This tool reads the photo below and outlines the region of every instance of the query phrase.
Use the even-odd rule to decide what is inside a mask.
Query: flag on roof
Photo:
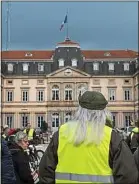
[[[67,23],[67,15],[66,15],[64,20],[61,25],[60,30],[61,31],[64,26],[65,23]]]

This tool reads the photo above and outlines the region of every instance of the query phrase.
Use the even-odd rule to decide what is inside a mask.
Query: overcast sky
[[[137,2],[11,2],[10,5],[10,43],[8,49],[13,50],[46,50],[55,49],[56,44],[64,40],[66,36],[66,25],[61,32],[59,29],[61,24],[65,17],[67,9],[68,7],[68,19],[69,33],[70,39],[75,41],[79,43],[82,49],[102,50],[107,49],[131,49],[138,50],[138,9]],[[6,12],[8,3],[2,1],[2,49],[5,50],[6,48],[7,32],[7,26],[6,22],[7,14]]]

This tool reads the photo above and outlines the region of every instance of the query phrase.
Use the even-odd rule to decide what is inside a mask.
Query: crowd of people
[[[32,129],[30,124],[28,124],[26,128],[24,130],[18,129],[8,129],[10,128],[6,125],[3,127],[1,127],[1,137],[2,147],[1,145],[2,155],[1,159],[2,163],[2,184],[32,184],[37,183],[38,179],[36,177],[37,171],[35,171],[36,173],[34,176],[34,170],[32,170],[32,168],[30,164],[29,157],[27,153],[27,151],[29,144],[31,144],[36,140],[36,136],[35,131],[36,130]]]
[[[14,143],[11,141],[5,142],[9,138],[8,127],[5,127],[2,134],[2,184],[30,184],[37,183],[41,184],[58,183],[81,183],[79,182],[88,183],[120,183],[135,184],[139,183],[139,119],[135,123],[135,127],[127,139],[128,140],[124,140],[117,129],[113,128],[111,112],[107,108],[108,103],[104,96],[101,93],[93,91],[85,91],[79,98],[79,106],[73,118],[60,126],[58,131],[55,132],[40,162],[38,174],[39,180],[35,182],[29,162],[28,157],[25,151],[27,149],[29,142],[35,138],[35,135],[29,124],[25,130],[16,130],[14,139]]]

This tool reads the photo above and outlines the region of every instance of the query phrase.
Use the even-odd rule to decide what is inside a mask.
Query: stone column
[[[16,128],[20,127],[20,122],[18,118],[18,112],[15,112],[14,117],[14,121],[13,125],[14,123],[14,128]]]
[[[65,111],[61,111],[61,124],[65,123],[64,119],[64,115]]]
[[[6,113],[2,112],[2,125],[4,126],[6,123],[5,114]]]
[[[50,111],[47,111],[47,116],[48,128],[49,126],[52,130],[52,121],[51,114],[54,112]]]
[[[77,91],[76,82],[74,82],[73,87],[73,101],[76,101],[77,99]]]
[[[123,113],[121,111],[117,114],[119,114],[119,123],[118,127],[124,127],[125,126],[124,123]]]
[[[32,127],[35,128],[37,127],[36,116],[35,112],[30,112],[29,116],[30,116],[29,122],[30,121]]]
[[[52,92],[51,88],[52,90],[51,83],[48,82],[47,85],[47,93],[46,91],[47,95],[46,93],[47,96],[44,98],[48,101],[51,101],[51,90]]]
[[[59,88],[60,92],[60,101],[64,101],[64,94],[65,96],[64,89],[64,83],[62,81],[60,84],[60,90]]]

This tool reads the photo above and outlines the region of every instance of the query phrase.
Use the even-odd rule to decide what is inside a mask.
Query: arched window
[[[52,127],[59,127],[60,120],[59,113],[53,113],[52,116]]]
[[[63,60],[62,58],[58,60],[59,64],[59,67],[64,67],[64,58]]]
[[[82,85],[79,86],[77,92],[77,96],[78,98],[80,94],[81,95],[87,90],[87,86],[82,84]]]
[[[67,112],[65,113],[64,122],[68,122],[71,118],[72,114],[71,112]]]
[[[29,64],[27,63],[23,63],[23,72],[28,72],[28,68]]]
[[[70,61],[72,61],[72,65],[73,67],[77,67],[77,59],[75,58]]]
[[[52,100],[59,100],[59,86],[55,85],[52,87]]]
[[[65,100],[72,100],[72,87],[69,85],[68,84],[65,88]]]
[[[124,63],[124,71],[129,71],[129,63]]]
[[[13,64],[9,63],[8,64],[8,72],[13,72]]]

